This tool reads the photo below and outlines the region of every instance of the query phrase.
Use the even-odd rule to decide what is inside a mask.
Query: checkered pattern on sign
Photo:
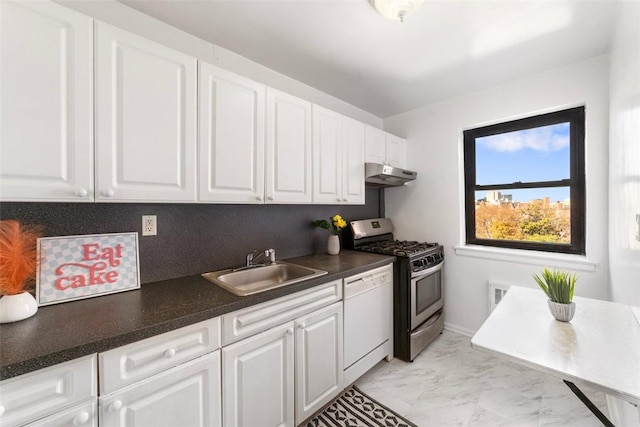
[[[38,300],[41,305],[54,302],[60,302],[99,294],[110,293],[139,287],[137,243],[137,237],[136,233],[115,234],[45,238],[39,240],[41,260],[37,278],[38,284]],[[104,248],[115,248],[120,244],[122,257],[115,259],[121,263],[116,266],[112,266],[109,259],[103,259],[83,261],[84,252],[83,245],[97,244],[92,259],[100,256]],[[106,269],[98,271],[102,278],[107,271],[118,271],[117,280],[113,283],[109,283],[89,285],[89,277],[90,271],[88,266],[97,262],[103,262],[108,263]],[[85,286],[61,290],[55,287],[56,281],[62,277],[70,277],[78,275],[85,277]],[[64,280],[64,286],[68,286],[72,282]],[[56,270],[60,267],[60,275],[56,275]]]

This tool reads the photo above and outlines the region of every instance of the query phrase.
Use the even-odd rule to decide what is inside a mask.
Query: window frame
[[[572,108],[466,130],[463,133],[463,138],[465,193],[465,220],[466,244],[559,253],[586,255],[586,198],[585,175],[585,106]],[[477,191],[505,190],[537,188],[566,187],[570,187],[570,209],[571,243],[567,244],[476,238],[475,197]],[[569,179],[532,182],[519,182],[485,185],[476,185],[476,139],[483,137],[568,122],[570,126],[569,139],[570,175]]]

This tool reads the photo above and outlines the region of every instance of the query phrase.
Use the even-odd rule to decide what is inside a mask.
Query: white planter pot
[[[25,319],[34,315],[38,309],[37,303],[34,297],[28,292],[24,292],[16,295],[6,295],[0,298],[0,323],[5,323],[14,322]]]
[[[328,238],[327,246],[327,250],[328,254],[332,255],[336,255],[339,254],[340,250],[340,242],[339,237],[340,236],[331,234]]]
[[[576,306],[574,302],[567,304],[558,303],[547,300],[548,305],[551,312],[555,319],[559,321],[568,322],[574,317]]]

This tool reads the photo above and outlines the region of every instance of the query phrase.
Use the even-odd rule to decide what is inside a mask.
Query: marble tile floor
[[[488,427],[508,426],[513,427],[536,427],[540,426],[585,427],[602,425],[560,379],[470,348],[470,337],[468,337],[446,330],[410,364],[396,359],[389,362],[381,362],[355,383],[364,392],[421,427],[477,426]],[[578,386],[604,414],[608,416],[604,394],[586,386]]]

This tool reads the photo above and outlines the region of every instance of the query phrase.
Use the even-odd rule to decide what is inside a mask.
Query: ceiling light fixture
[[[423,0],[370,0],[376,10],[386,18],[394,20],[399,20],[402,22],[419,8]]]

